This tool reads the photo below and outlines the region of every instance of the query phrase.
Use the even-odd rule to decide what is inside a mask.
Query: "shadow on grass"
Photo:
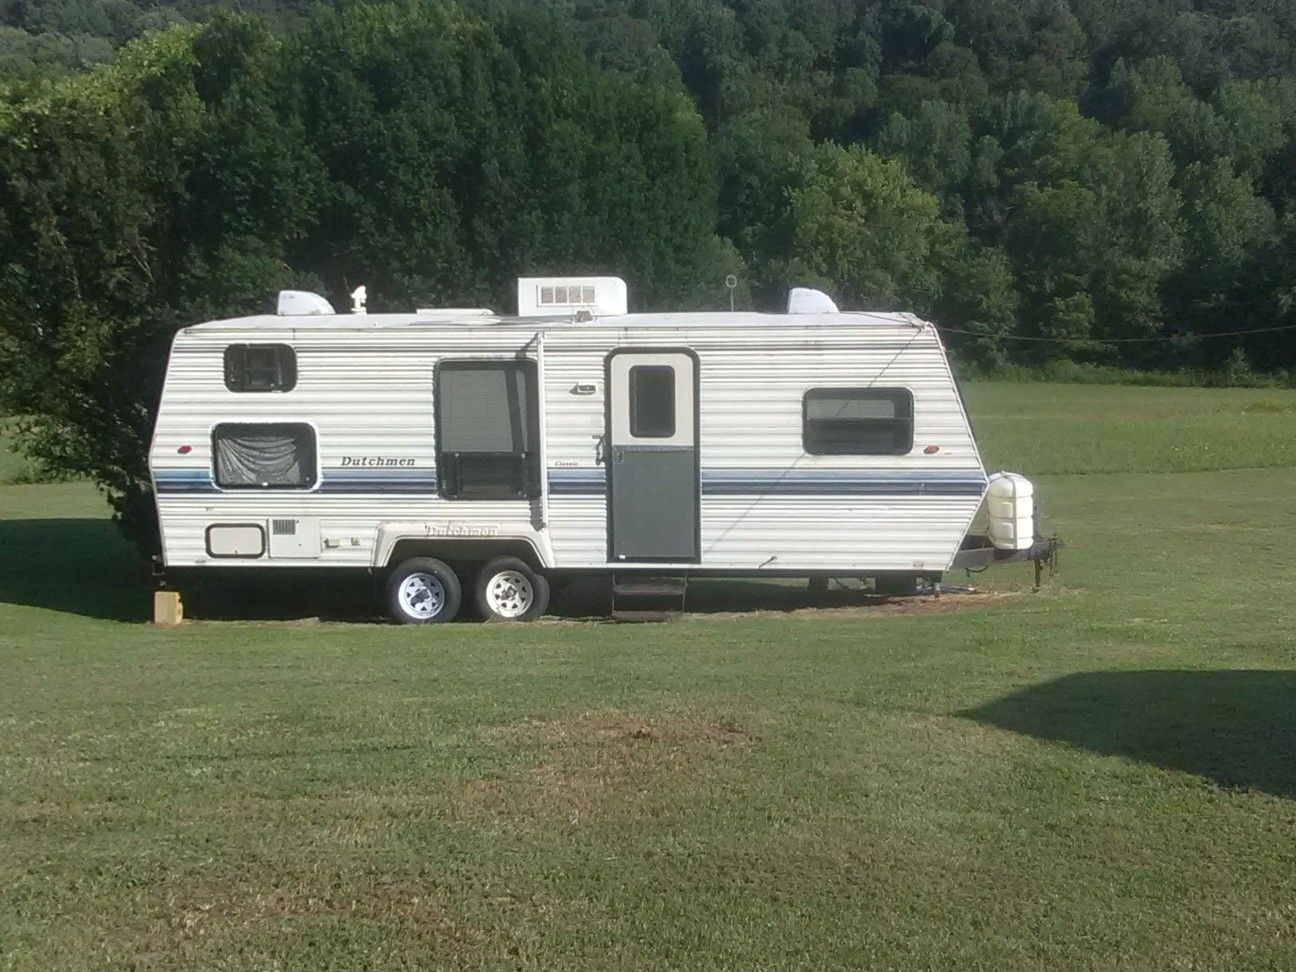
[[[1165,768],[1192,773],[1225,787],[1248,788],[1291,799],[1296,798],[1296,672],[1264,670],[1189,671],[1183,670],[1083,672],[1033,686],[959,715],[1045,740],[1064,742],[1102,754],[1123,756]]]
[[[844,585],[830,584],[828,591],[812,592],[804,579],[730,579],[708,578],[689,581],[685,604],[686,612],[692,614],[724,614],[763,611],[784,613],[813,608],[845,608],[883,605],[898,599],[861,590],[858,581],[847,581]],[[611,581],[605,576],[567,580],[556,592],[549,614],[574,620],[607,618],[612,610]]]
[[[121,537],[112,521],[99,518],[0,520],[0,603],[25,605],[106,620],[137,623],[150,620],[152,583],[147,565]],[[360,570],[276,571],[227,569],[175,577],[173,586],[182,593],[186,617],[196,620],[297,620],[307,618],[355,622],[380,621],[383,615],[382,581]],[[706,580],[690,583],[686,609],[691,613],[734,613],[883,605],[889,600],[848,585],[813,594],[803,580]],[[561,618],[607,618],[611,607],[608,579],[573,579],[556,592],[550,613]],[[472,578],[465,576],[463,618],[472,619]]]
[[[121,536],[113,522],[100,518],[48,519],[0,520],[0,603],[26,605],[107,620],[126,621],[146,621],[149,610],[148,567]]]
[[[0,603],[23,605],[100,619],[127,622],[145,622],[151,618],[152,583],[147,565],[125,541],[111,521],[99,518],[61,518],[55,519],[0,520]],[[176,586],[183,595],[186,617],[202,620],[293,620],[312,617],[327,620],[365,621],[378,619],[381,605],[372,580],[365,572],[342,571],[326,577],[314,572],[254,576],[244,571],[227,571],[204,577],[178,578]]]

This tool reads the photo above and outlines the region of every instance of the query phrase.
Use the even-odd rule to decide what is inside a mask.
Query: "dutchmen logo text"
[[[341,459],[341,467],[413,467],[417,464],[414,458],[400,458],[376,456],[360,456],[352,457],[348,456]]]

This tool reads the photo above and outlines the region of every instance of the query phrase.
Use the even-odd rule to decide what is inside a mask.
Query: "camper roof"
[[[490,316],[470,311],[459,317],[436,311],[422,314],[347,314],[296,316],[264,315],[212,321],[191,326],[184,330],[352,330],[411,329],[455,327],[524,327],[532,329],[586,329],[594,326],[679,328],[704,326],[740,329],[784,325],[803,327],[814,324],[839,327],[845,324],[874,323],[880,325],[921,326],[924,322],[912,314],[904,313],[773,314],[749,312],[700,312],[639,313],[586,321],[548,317],[510,317]]]

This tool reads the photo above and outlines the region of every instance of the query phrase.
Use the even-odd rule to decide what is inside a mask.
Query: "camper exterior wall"
[[[384,566],[401,538],[518,539],[534,549],[541,566],[558,569],[655,569],[653,563],[612,564],[608,562],[606,466],[598,462],[605,421],[605,361],[612,350],[631,347],[690,348],[699,358],[701,558],[691,569],[720,572],[935,571],[947,570],[983,497],[986,478],[938,336],[909,318],[842,314],[828,318],[745,315],[636,315],[612,321],[546,326],[539,322],[452,324],[372,316],[349,328],[345,317],[315,319],[299,326],[278,318],[215,323],[185,330],[174,343],[151,454],[167,566]],[[432,388],[435,365],[446,358],[517,357],[538,361],[543,385],[544,494],[532,500],[455,500],[438,496]],[[807,455],[802,445],[802,399],[809,387],[907,387],[914,394],[914,447],[904,456]],[[220,422],[307,422],[316,430],[319,478],[310,490],[219,490],[212,478],[212,429]],[[295,559],[216,560],[207,550],[206,531],[213,523],[263,523],[282,516],[319,519],[320,556]],[[222,361],[226,345],[249,341],[290,344],[297,351],[297,386],[288,393],[235,393],[225,388]]]
[[[688,347],[700,359],[701,567],[743,571],[943,571],[948,567],[974,517],[985,488],[985,474],[939,338],[933,328],[851,314],[801,324],[778,316],[744,331],[706,327],[562,330],[545,336],[551,538],[557,562],[562,566],[608,567],[606,467],[595,462],[595,446],[604,430],[603,359],[615,347]],[[915,400],[914,446],[907,456],[808,455],[802,444],[802,402],[806,389],[862,386],[910,388]],[[596,383],[595,396],[575,395],[577,385]]]

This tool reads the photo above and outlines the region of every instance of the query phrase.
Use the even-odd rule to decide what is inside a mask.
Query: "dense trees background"
[[[791,283],[821,283],[850,308],[913,308],[945,325],[962,359],[985,367],[1065,359],[1119,367],[1290,372],[1296,358],[1296,0],[558,0],[520,5],[492,0],[312,3],[307,0],[0,0],[0,409],[29,416],[28,444],[52,469],[94,476],[127,512],[144,497],[143,455],[167,340],[183,323],[258,309],[280,286],[310,286],[337,298],[364,281],[375,309],[478,303],[509,309],[513,277],[526,272],[605,271],[628,277],[635,307],[727,306],[724,275],[738,274],[744,304],[775,308]]]

